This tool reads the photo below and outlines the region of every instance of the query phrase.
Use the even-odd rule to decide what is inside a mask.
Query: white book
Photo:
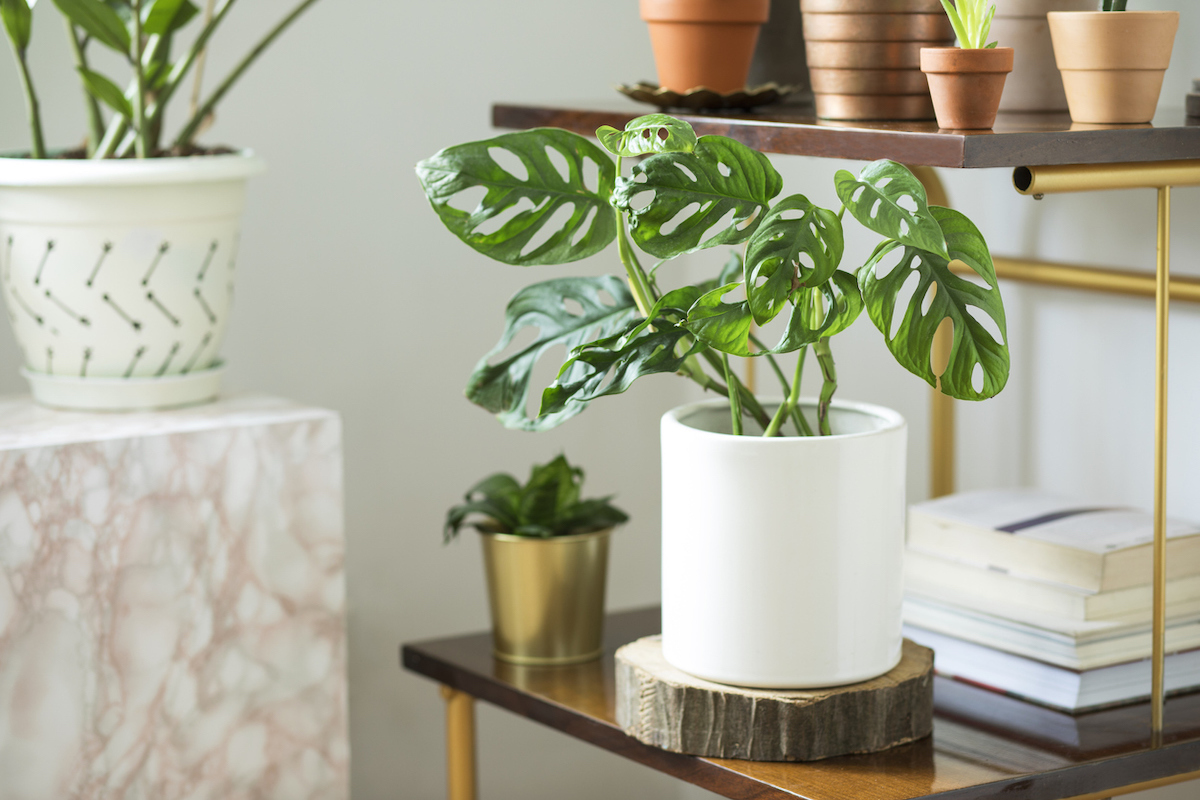
[[[958,493],[910,506],[907,537],[910,547],[981,567],[1074,586],[1091,591],[1107,591],[1147,584],[1152,580],[1153,515],[1135,509],[1098,507],[1031,489],[1007,489]],[[1200,575],[1200,525],[1169,519],[1167,526],[1168,580]]]
[[[908,592],[985,611],[1009,608],[1052,614],[1079,620],[1117,619],[1139,614],[1148,615],[1152,607],[1153,587],[1149,584],[1105,591],[1088,590],[1067,584],[1043,580],[939,557],[910,547],[905,554],[905,587]],[[1200,575],[1168,581],[1167,586],[1168,615],[1177,617],[1179,608],[1200,601]]]
[[[1025,613],[1001,616],[908,594],[903,603],[904,623],[959,638],[1006,652],[1077,670],[1085,670],[1151,657],[1152,632],[1149,618],[1096,621],[1079,621],[1047,614]],[[1200,648],[1200,607],[1193,606],[1186,609],[1187,614],[1167,621],[1166,646],[1168,652]]]
[[[1073,712],[1147,699],[1151,690],[1151,662],[1147,658],[1086,670],[1075,670],[998,650],[950,636],[905,624],[904,636],[935,651],[935,669],[938,674],[967,681],[1049,706]],[[1164,661],[1164,685],[1166,693],[1177,692],[1200,686],[1200,648],[1166,654]]]

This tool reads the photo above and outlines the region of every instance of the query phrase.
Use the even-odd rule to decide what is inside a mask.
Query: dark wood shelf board
[[[1164,745],[1154,749],[1149,741],[1149,705],[1144,703],[1073,718],[978,689],[937,679],[934,736],[881,753],[842,757],[807,763],[773,763],[700,758],[671,753],[641,743],[623,733],[614,720],[614,651],[622,644],[659,631],[658,608],[609,614],[606,630],[606,654],[598,661],[567,667],[519,667],[494,660],[488,633],[404,645],[400,653],[404,667],[488,702],[724,796],[744,800],[782,800],[801,797],[816,800],[853,797],[857,800],[909,800],[934,796],[940,800],[981,800],[998,796],[1055,800],[1200,770],[1200,693],[1167,700]],[[984,723],[961,711],[979,707]],[[1020,714],[1024,705],[1029,713],[1024,723]]]
[[[888,123],[852,123],[817,120],[806,107],[779,106],[758,113],[703,114],[671,112],[693,124],[698,133],[727,135],[765,152],[860,160],[887,158],[908,164],[960,168],[1008,167],[1084,163],[1119,163],[1200,158],[1200,120],[1186,118],[1182,109],[1164,110],[1150,127],[1114,126],[1102,127],[1072,125],[1066,114],[1002,114],[991,132],[963,132],[939,130],[934,122]],[[492,122],[498,128],[521,129],[546,126],[561,127],[590,137],[601,124],[621,127],[632,118],[654,111],[650,106],[614,100],[605,102],[553,105],[495,104],[492,110]]]

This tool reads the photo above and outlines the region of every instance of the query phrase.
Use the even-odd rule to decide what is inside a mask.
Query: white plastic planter
[[[36,400],[57,407],[118,410],[184,405],[214,398],[219,388],[218,352],[226,330],[233,294],[234,261],[247,178],[264,170],[263,162],[249,154],[144,160],[0,159],[0,282],[9,316]]]
[[[870,405],[835,401],[831,414],[833,437],[731,436],[727,401],[715,400],[680,407],[664,415],[661,426],[663,483],[663,652],[669,663],[695,676],[722,683],[765,688],[813,688],[865,681],[891,670],[900,660],[905,486],[906,423],[895,411]]]

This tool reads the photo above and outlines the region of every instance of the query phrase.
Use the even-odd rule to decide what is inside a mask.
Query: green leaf
[[[430,203],[449,230],[477,251],[501,262],[522,266],[565,263],[583,259],[604,249],[616,237],[616,215],[609,201],[615,181],[615,166],[605,152],[580,135],[557,129],[533,129],[448,148],[419,163],[416,170]],[[453,197],[472,187],[486,187],[486,194],[473,211],[458,210],[449,204]],[[505,150],[520,160],[528,174],[523,180],[502,168],[488,152],[493,148]],[[548,224],[559,209],[571,207],[571,216],[534,249],[527,249],[536,235]],[[531,205],[505,221],[498,230],[483,234],[480,227],[524,202]],[[590,161],[598,168],[599,187],[589,188],[584,181],[585,165]],[[566,160],[569,174],[565,180],[547,154],[550,150],[558,153]]]
[[[555,521],[560,509],[571,507],[579,502],[583,473],[582,469],[570,466],[564,456],[560,455],[547,464],[533,467],[528,481],[520,496],[519,515],[522,525],[534,524],[544,526]]]
[[[630,216],[632,239],[645,251],[660,258],[669,258],[717,245],[741,243],[752,234],[769,203],[782,189],[782,180],[766,156],[734,140],[718,136],[700,137],[692,153],[664,153],[652,156],[633,168],[633,178],[619,178],[614,197],[615,204]],[[636,209],[640,196],[650,192],[654,197],[643,207]],[[730,213],[733,219],[721,227],[717,227]]]
[[[842,225],[835,213],[815,206],[803,195],[792,195],[775,204],[765,216],[747,244],[745,276],[749,306],[756,324],[765,325],[778,315],[793,292],[800,287],[821,285],[830,279],[840,263],[844,248]],[[803,263],[802,255],[807,256],[812,265]]]
[[[31,8],[27,0],[0,0],[0,18],[3,22],[7,34],[18,52],[23,54],[28,48],[31,38],[31,31],[32,19]]]
[[[506,427],[525,430],[545,430],[556,426],[582,410],[583,406],[572,405],[560,412],[530,418],[525,411],[533,368],[542,354],[553,347],[562,346],[569,353],[585,343],[612,335],[624,329],[637,314],[633,299],[623,281],[613,276],[560,278],[535,284],[519,291],[507,305],[505,330],[497,344],[477,365],[465,392],[470,400],[495,414]],[[518,334],[526,328],[538,329],[538,338],[494,364],[488,363],[491,358],[505,352]],[[582,310],[576,315],[567,308],[566,300],[577,302]],[[600,292],[606,292],[616,303],[610,306],[601,300]]]
[[[967,264],[987,284],[985,288],[950,271],[950,260],[938,254],[888,241],[879,246],[858,275],[867,310],[899,364],[933,385],[937,385],[931,362],[934,334],[944,318],[953,322],[953,340],[948,367],[941,377],[941,391],[958,399],[979,400],[994,396],[1004,387],[1010,370],[1005,315],[990,254],[982,235],[964,215],[950,209],[934,207],[931,212],[945,233],[950,256]],[[967,310],[973,305],[993,320],[1004,341],[998,341]],[[899,294],[904,283],[914,272],[920,280],[905,309],[898,309]],[[883,277],[876,275],[883,258],[903,246],[900,262]],[[982,365],[983,383],[980,391],[971,384],[976,364]],[[897,311],[904,314],[894,337],[890,334]],[[937,288],[926,312],[921,309],[932,286]]]
[[[857,178],[845,170],[839,170],[835,175],[836,190],[841,201],[855,218],[868,229],[908,246],[947,256],[945,237],[929,210],[923,185],[907,168],[895,162],[880,159],[865,166]],[[914,208],[908,209],[902,202]]]
[[[199,8],[188,0],[155,0],[143,13],[143,32],[147,35],[167,35],[183,27],[199,13]]]
[[[54,3],[70,21],[84,30],[90,37],[127,56],[131,55],[131,36],[119,15],[101,0],[53,0]]]
[[[830,338],[845,330],[858,318],[864,307],[864,301],[856,277],[849,273],[839,270],[833,274],[831,281],[822,288],[828,302],[826,316],[822,323],[820,332],[821,338]]]
[[[562,512],[557,520],[559,529],[580,533],[614,527],[628,521],[628,515],[610,504],[611,497],[582,500],[573,507]]]
[[[730,304],[723,301],[723,296],[742,285],[739,281],[715,289],[701,296],[689,310],[685,326],[700,341],[722,352],[739,356],[751,356],[748,342],[752,317],[748,304],[744,301]]]
[[[133,109],[130,100],[125,97],[123,90],[105,76],[81,67],[76,68],[80,74],[85,87],[89,93],[131,122],[133,118]]]
[[[444,527],[444,540],[448,541],[456,536],[468,517],[474,514],[483,516],[490,521],[484,525],[476,524],[476,528],[501,531],[514,529],[518,523],[516,511],[520,493],[520,484],[510,474],[496,473],[484,479],[469,489],[464,496],[465,503],[454,506],[448,510]]]
[[[697,141],[694,131],[688,123],[665,114],[652,114],[637,118],[629,122],[622,131],[607,125],[596,130],[597,138],[608,151],[617,156],[628,157],[667,152],[693,152]]]

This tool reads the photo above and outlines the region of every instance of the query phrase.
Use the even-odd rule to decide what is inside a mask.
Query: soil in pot
[[[944,129],[963,130],[984,130],[992,128],[996,118],[1007,75],[1013,69],[1014,53],[1012,48],[999,47],[990,49],[940,48],[924,48],[921,52],[921,69],[927,75],[939,127]]]
[[[641,15],[648,25],[660,86],[682,94],[700,86],[721,93],[731,93],[744,88],[761,26],[768,20],[770,0],[640,0]]]

